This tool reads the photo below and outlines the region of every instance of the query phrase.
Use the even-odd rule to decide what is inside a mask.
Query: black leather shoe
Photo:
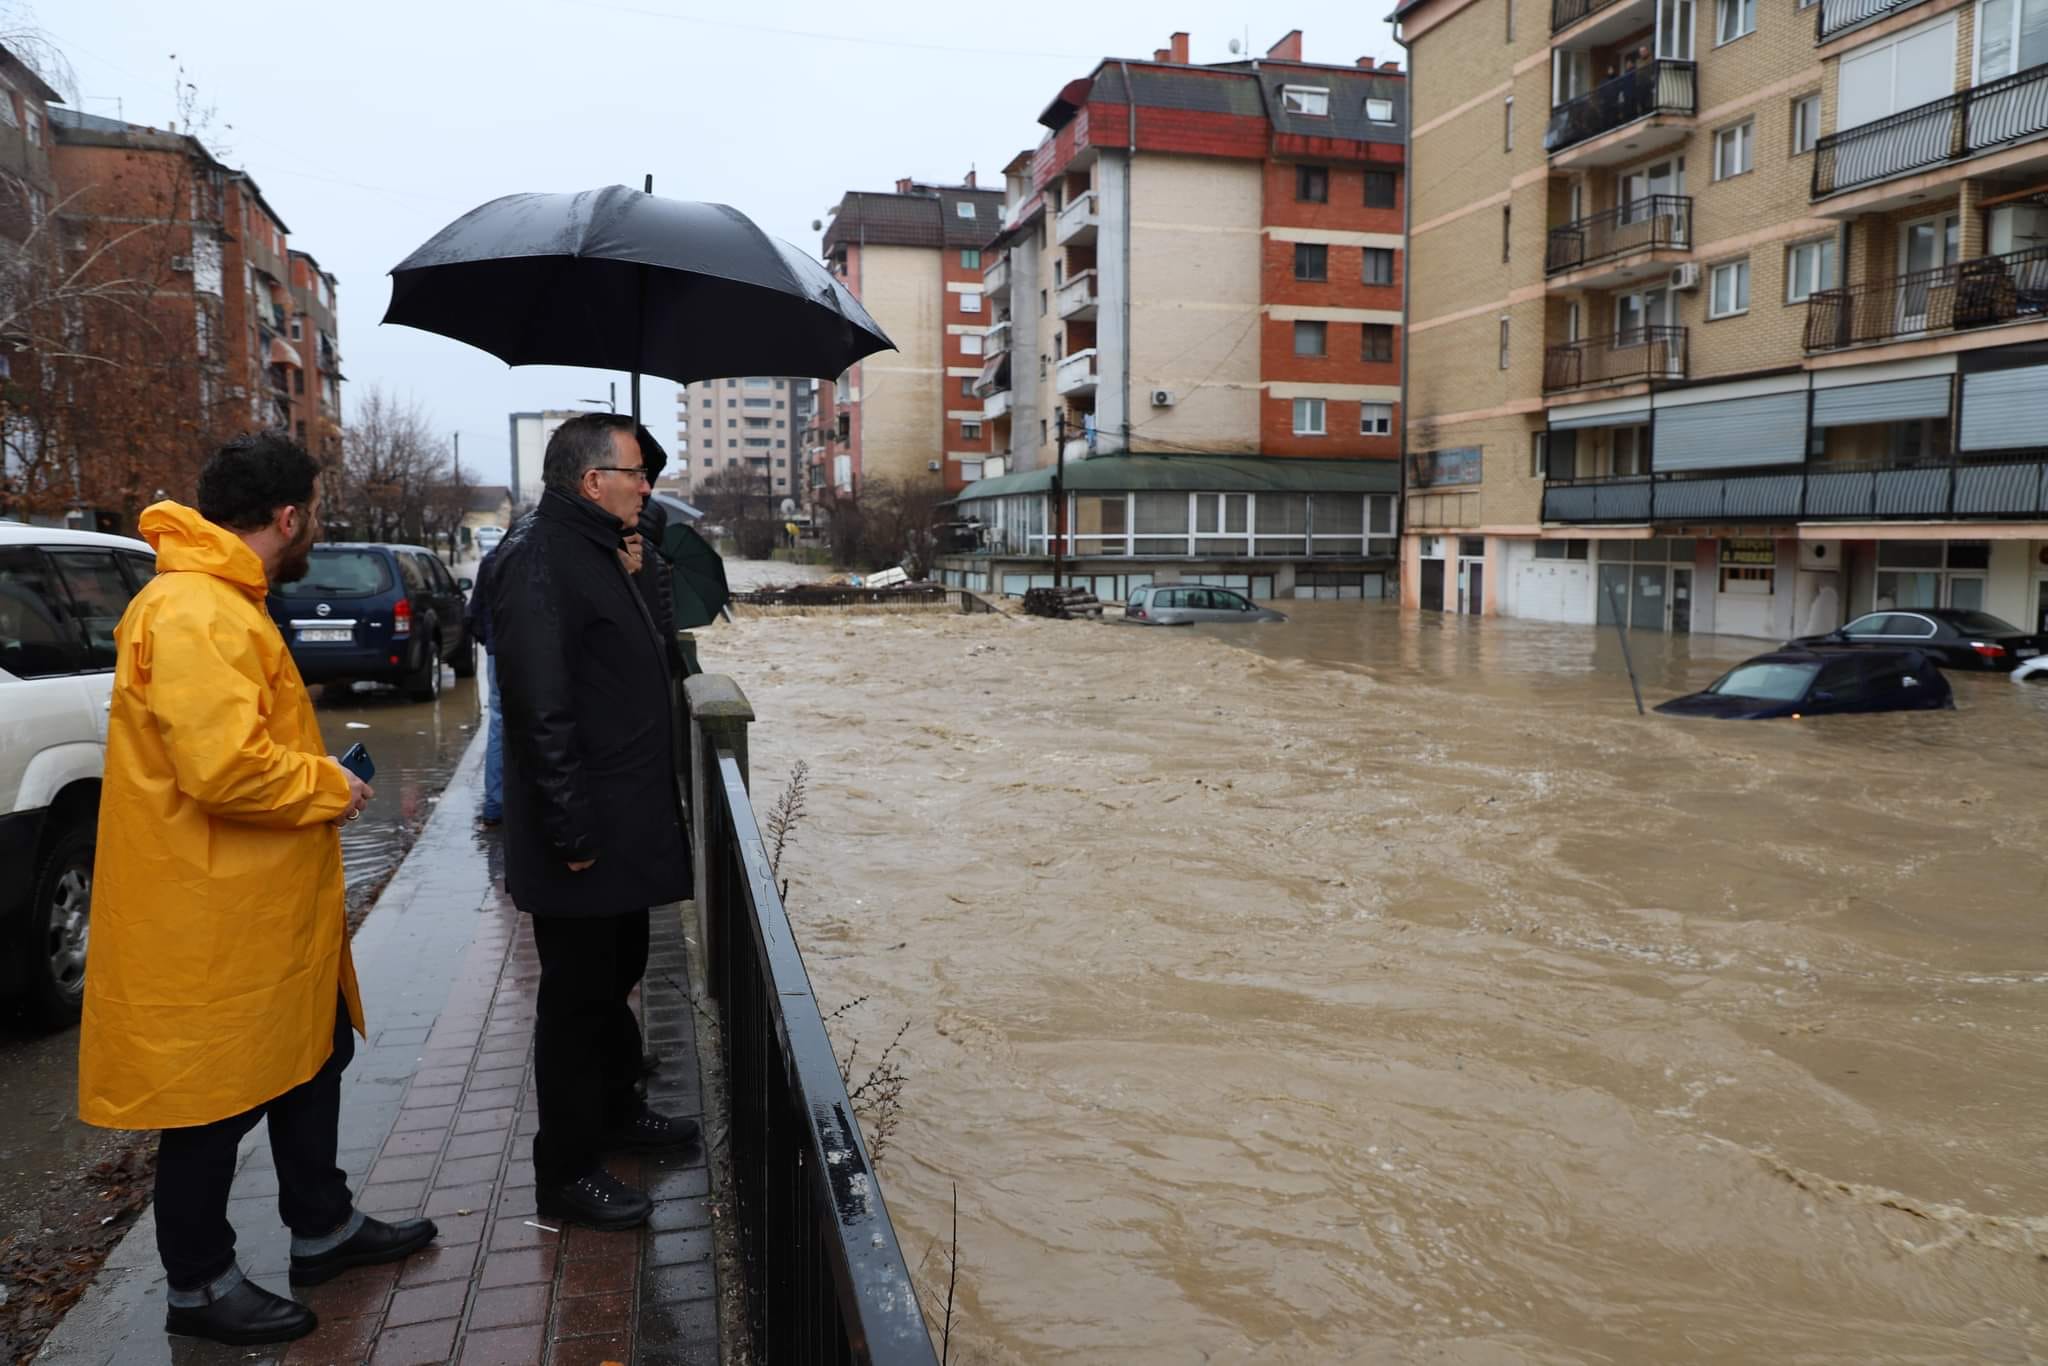
[[[319,1320],[309,1308],[264,1289],[245,1278],[230,1291],[202,1306],[190,1308],[168,1307],[164,1329],[168,1334],[201,1338],[229,1345],[252,1345],[291,1341],[313,1333]]]
[[[399,1260],[423,1248],[437,1236],[438,1230],[432,1220],[423,1218],[408,1220],[393,1224],[366,1216],[362,1225],[353,1236],[328,1252],[308,1257],[292,1256],[288,1278],[293,1286],[321,1284],[349,1269]]]
[[[652,1210],[652,1202],[645,1193],[624,1184],[601,1167],[576,1181],[558,1186],[541,1188],[537,1194],[538,1215],[601,1230],[617,1230],[637,1227],[648,1219]]]
[[[666,1151],[689,1146],[699,1141],[699,1125],[694,1120],[664,1116],[643,1104],[637,1114],[613,1126],[608,1136],[607,1146],[613,1150],[648,1151]]]

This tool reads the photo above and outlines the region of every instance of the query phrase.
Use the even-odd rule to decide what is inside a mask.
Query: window
[[[1514,141],[1514,97],[1510,95],[1503,98],[1504,123],[1503,128],[1503,152],[1512,152]]]
[[[1589,557],[1590,542],[1584,539],[1567,539],[1563,540],[1538,540],[1534,547],[1534,559],[1587,561]]]
[[[1392,172],[1368,170],[1364,174],[1364,207],[1393,209],[1397,203],[1396,175]]]
[[[0,87],[0,123],[8,127],[14,127],[18,126],[14,95],[7,91],[4,87]]]
[[[112,670],[116,663],[114,631],[132,596],[128,583],[112,553],[63,550],[53,550],[50,555],[60,578],[67,584],[76,610],[75,623],[83,635],[86,653],[83,665],[84,670]]]
[[[960,249],[959,258],[961,267],[965,269],[979,269],[981,265],[981,249],[969,248]]]
[[[1048,311],[1048,292],[1042,288],[1039,292],[1039,308],[1038,312],[1041,317],[1046,316]]]
[[[1376,403],[1361,403],[1360,434],[1368,436],[1386,436],[1391,434],[1392,405]]]
[[[1710,273],[1709,319],[1725,317],[1746,312],[1749,306],[1749,262],[1744,260],[1713,266]]]
[[[1285,113],[1312,116],[1328,116],[1328,89],[1324,87],[1314,87],[1289,85],[1282,87],[1282,106]]]
[[[746,427],[751,430],[768,430],[771,425],[771,419],[764,417],[749,417],[745,419]]]
[[[1388,99],[1368,98],[1364,103],[1368,120],[1377,123],[1392,123],[1394,119],[1394,102]]]
[[[2048,62],[2048,10],[2040,0],[1986,0],[1979,8],[1976,27],[1978,68],[1976,81],[1985,82]]]
[[[960,308],[963,313],[978,314],[982,311],[983,297],[979,291],[966,291],[959,294]]]
[[[1510,206],[1503,206],[1501,217],[1501,258],[1504,263],[1510,261],[1512,222]]]
[[[750,437],[745,439],[744,445],[749,448],[760,449],[768,449],[771,445],[771,439],[764,437],[758,438]]]
[[[1820,117],[1820,95],[1816,93],[1799,98],[1791,104],[1791,153],[1796,156],[1812,151],[1817,143]]]
[[[1322,166],[1298,165],[1297,170],[1297,202],[1325,203],[1328,199],[1328,169]]]
[[[971,377],[962,377],[959,384],[960,394],[964,397],[973,397],[977,380]]]
[[[1393,324],[1365,323],[1362,328],[1361,359],[1365,361],[1390,362],[1393,358]]]
[[[1718,0],[1716,45],[1725,44],[1754,31],[1756,22],[1756,0]]]
[[[970,220],[976,218],[976,207],[973,202],[963,199],[956,202],[956,214],[958,218]]]
[[[728,428],[735,428],[739,425],[737,419],[732,418],[728,418],[727,421]]]
[[[1294,354],[1298,356],[1320,357],[1327,353],[1327,323],[1320,321],[1295,321],[1294,326]]]
[[[1293,401],[1293,432],[1297,435],[1325,435],[1325,400],[1318,398],[1297,398]]]
[[[1322,244],[1296,243],[1294,247],[1294,275],[1297,280],[1320,282],[1327,280],[1327,265],[1328,247]]]
[[[1498,368],[1504,370],[1509,369],[1510,355],[1510,317],[1502,316],[1499,321]]]
[[[1546,477],[1548,468],[1548,447],[1549,433],[1545,431],[1536,431],[1531,433],[1529,475],[1530,479],[1541,479]],[[1537,558],[1544,558],[1543,543],[1539,542],[1537,546]]]
[[[1787,252],[1786,279],[1786,302],[1791,303],[1804,302],[1814,293],[1835,287],[1836,242],[1831,238],[1793,245]]]
[[[1714,149],[1715,160],[1714,179],[1719,181],[1749,172],[1753,166],[1754,120],[1748,119],[1734,126],[1720,130],[1715,134]]]
[[[773,401],[767,398],[755,398],[749,397],[744,400],[745,407],[752,409],[769,409]]]
[[[1387,248],[1368,247],[1363,249],[1362,279],[1365,284],[1388,285],[1393,284],[1394,264],[1394,250]]]
[[[738,406],[738,402],[736,398],[728,396],[726,403],[727,408],[733,408]]]
[[[25,117],[24,126],[27,143],[38,147],[42,144],[41,125],[41,115],[35,107],[25,103],[24,108]]]
[[[982,433],[982,423],[975,421],[963,421],[960,426],[960,436],[963,441],[977,441],[981,439]]]
[[[984,337],[976,334],[962,334],[960,339],[962,355],[977,356],[984,353]]]

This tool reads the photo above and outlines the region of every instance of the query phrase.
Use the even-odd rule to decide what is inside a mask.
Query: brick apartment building
[[[677,387],[676,439],[671,468],[661,486],[686,498],[717,470],[743,468],[758,474],[778,505],[785,499],[797,502],[801,490],[804,432],[809,424],[813,392],[811,380],[774,377],[749,377],[709,380]]]
[[[1619,611],[1636,628],[1785,638],[1884,607],[1969,606],[2029,625],[2048,617],[2048,471],[2041,394],[2048,376],[2048,8],[2036,0],[1406,0],[1397,16],[1415,71],[1404,597],[1420,607],[1592,623]]]
[[[935,185],[900,179],[893,192],[850,191],[844,195],[823,232],[823,257],[895,342],[897,350],[870,356],[818,391],[818,446],[809,466],[810,505],[854,492],[864,480],[882,478],[901,484],[940,480],[952,492],[983,476],[990,441],[975,385],[981,373],[989,318],[984,290],[982,249],[996,230],[1002,208],[1003,191],[980,189],[972,172],[960,185]]]
[[[1139,584],[1180,579],[1247,589],[1255,596],[1381,596],[1393,576],[1399,460],[1403,165],[1408,85],[1397,63],[1324,64],[1306,61],[1298,29],[1257,59],[1194,65],[1185,32],[1144,60],[1107,59],[1061,89],[1039,116],[1041,143],[1009,164],[1001,229],[982,258],[990,327],[977,391],[993,448],[981,481],[962,492],[959,516],[978,525],[983,552],[942,561],[949,581],[1006,592],[1051,580],[1051,537],[1065,525],[1076,579],[1119,599]],[[1066,462],[1057,499],[1052,489],[1064,429]]]
[[[38,228],[43,228],[59,196],[51,162],[50,104],[62,99],[35,71],[0,46],[0,236],[21,247]],[[54,239],[42,244],[47,249],[55,247]]]

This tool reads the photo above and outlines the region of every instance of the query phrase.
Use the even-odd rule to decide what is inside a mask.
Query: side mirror
[[[474,583],[472,579],[467,577],[457,579],[458,588],[465,593],[471,591],[474,587]]]

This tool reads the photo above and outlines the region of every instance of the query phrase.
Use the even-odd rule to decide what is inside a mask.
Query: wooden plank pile
[[[1028,588],[1023,599],[1024,611],[1029,615],[1057,619],[1072,620],[1101,617],[1103,604],[1091,591],[1079,588],[1047,588]]]

